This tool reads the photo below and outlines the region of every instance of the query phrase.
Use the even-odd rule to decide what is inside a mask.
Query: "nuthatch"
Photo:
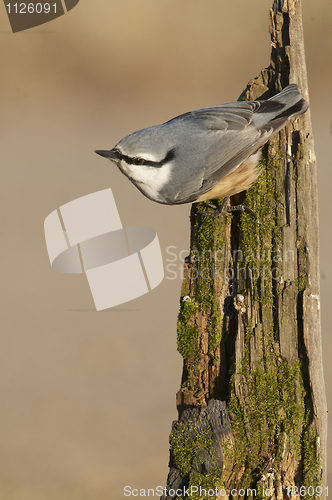
[[[172,205],[203,201],[227,197],[248,189],[256,180],[260,173],[259,164],[262,146],[292,118],[304,113],[308,108],[308,104],[302,97],[298,85],[292,84],[283,89],[280,93],[267,100],[242,101],[205,108],[183,114],[161,125],[153,126],[136,132],[123,138],[114,148],[108,151],[100,150],[95,152],[113,161],[119,168],[144,195],[155,202]]]

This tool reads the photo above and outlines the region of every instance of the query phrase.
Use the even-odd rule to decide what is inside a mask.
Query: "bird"
[[[204,108],[182,114],[162,124],[142,129],[125,137],[110,150],[95,150],[96,153],[114,162],[120,170],[146,197],[155,202],[168,205],[176,205],[225,198],[222,207],[217,209],[218,213],[230,211],[235,207],[227,207],[229,197],[245,190],[252,186],[260,174],[259,162],[263,145],[291,119],[300,115],[308,109],[308,103],[302,96],[299,87],[295,84],[290,84],[279,93],[266,100],[240,101]],[[237,208],[243,210],[243,206],[237,206]]]

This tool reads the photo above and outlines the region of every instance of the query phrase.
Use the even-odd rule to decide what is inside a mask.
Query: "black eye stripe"
[[[175,150],[174,148],[170,150],[169,150],[166,155],[164,159],[159,162],[156,162],[151,160],[147,160],[143,158],[135,157],[131,157],[124,154],[119,151],[120,150],[114,149],[113,152],[115,156],[116,154],[117,159],[126,161],[127,164],[134,165],[142,165],[154,167],[159,168],[163,166],[166,163],[174,159],[175,155]]]

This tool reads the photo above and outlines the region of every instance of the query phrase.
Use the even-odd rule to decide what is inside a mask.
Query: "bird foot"
[[[230,197],[226,197],[223,201],[222,205],[221,205],[217,208],[210,204],[206,204],[211,207],[215,209],[214,210],[208,211],[198,211],[199,214],[205,217],[209,216],[212,217],[217,217],[221,215],[223,213],[231,213],[235,211],[247,212],[248,213],[254,217],[257,218],[257,216],[255,212],[247,206],[243,205],[228,206],[229,198]]]

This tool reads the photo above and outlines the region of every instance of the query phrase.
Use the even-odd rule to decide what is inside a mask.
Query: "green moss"
[[[305,406],[306,395],[302,363],[300,359],[290,366],[279,354],[271,353],[264,355],[254,368],[250,368],[250,339],[252,335],[249,325],[245,335],[245,344],[243,360],[231,376],[231,394],[228,406],[235,443],[232,453],[233,469],[238,472],[245,465],[244,471],[238,488],[257,487],[258,498],[262,498],[262,486],[260,482],[263,475],[267,472],[264,468],[266,463],[266,457],[273,452],[274,460],[272,470],[276,471],[286,452],[292,452],[296,460],[302,456],[303,464],[303,487],[311,486],[315,488],[320,485],[321,464],[317,454],[318,436],[316,428],[308,424],[303,432],[303,421],[310,422],[311,416],[309,408]],[[242,398],[247,402],[244,410],[236,394],[236,384],[241,386]]]
[[[214,309],[212,314],[211,315],[211,328],[209,334],[209,352],[213,355],[219,347],[221,342],[223,331],[223,315],[219,316],[216,312],[214,307],[213,309]]]
[[[243,360],[238,371],[240,378],[236,383],[241,385],[247,409],[244,411],[236,395],[235,386],[236,377],[234,373],[231,380],[232,388],[231,397],[228,406],[231,418],[233,432],[235,436],[235,443],[233,460],[235,469],[239,469],[245,463],[245,470],[239,487],[246,488],[257,485],[262,473],[269,447],[275,456],[274,467],[277,467],[286,451],[291,451],[299,456],[301,452],[301,429],[297,423],[303,421],[305,412],[304,401],[304,392],[301,388],[302,384],[301,368],[298,362],[291,366],[282,358],[272,355],[268,361],[262,359],[251,372],[247,354]]]
[[[196,237],[194,243],[194,250],[198,254],[194,264],[197,271],[197,300],[201,309],[205,312],[212,312],[215,300],[214,295],[214,281],[216,269],[216,261],[215,256],[220,250],[222,253],[224,244],[223,237],[224,231],[221,229],[225,221],[224,216],[218,217],[204,217],[197,215],[195,223],[195,233]],[[197,206],[199,211],[212,210],[205,203],[201,203]],[[214,200],[217,207],[220,203],[220,200]],[[222,279],[222,275],[219,267],[218,269],[220,278]]]
[[[190,471],[191,467],[194,462],[202,463],[199,457],[202,450],[209,454],[213,442],[211,438],[211,429],[209,425],[206,430],[200,433],[196,428],[187,428],[183,423],[179,423],[174,431],[171,432],[170,438],[171,452],[175,465],[179,469],[182,476],[187,475]]]
[[[180,311],[178,319],[178,350],[184,359],[190,362],[193,367],[199,362],[198,345],[199,332],[195,321],[199,314],[204,314],[207,318],[207,324],[209,332],[209,354],[213,361],[217,361],[216,352],[220,345],[222,334],[223,316],[219,314],[219,308],[215,298],[215,275],[217,271],[220,281],[223,277],[223,267],[224,263],[222,257],[224,250],[224,232],[223,227],[227,220],[224,216],[214,218],[197,215],[195,223],[195,239],[191,254],[191,264],[189,268],[189,276],[183,287],[183,294],[189,289],[188,280],[195,280],[195,302],[181,302]],[[212,209],[205,203],[200,203],[197,209],[203,211]],[[217,207],[223,200],[214,200]]]
[[[194,365],[198,364],[199,358],[198,343],[199,331],[195,322],[197,310],[197,304],[194,302],[181,300],[181,306],[178,318],[177,331],[177,336],[178,350],[182,357]]]
[[[214,453],[212,431],[209,424],[205,430],[200,431],[189,422],[186,427],[182,422],[176,425],[170,436],[170,453],[172,465],[179,469],[181,475],[188,484],[188,489],[192,486],[198,487],[198,493],[190,494],[190,498],[198,500],[202,498],[199,494],[199,487],[206,489],[206,490],[220,488],[222,483],[220,477],[222,472],[217,462],[218,458]],[[206,462],[207,458],[209,462],[208,471],[206,469]],[[216,496],[208,496],[215,500]],[[179,497],[180,500],[185,497]]]
[[[219,217],[204,217],[200,216],[196,217],[195,226],[195,232],[196,238],[194,243],[194,247],[199,257],[196,262],[198,274],[197,299],[200,309],[209,315],[209,352],[212,358],[216,361],[215,352],[220,345],[222,336],[223,316],[219,314],[219,307],[216,298],[216,276],[218,276],[219,280],[223,280],[223,271],[224,259],[223,261],[225,238],[224,239],[225,227],[228,222],[226,215],[222,215]],[[198,205],[198,210],[203,211],[212,210],[205,202]],[[213,200],[215,206],[217,207],[222,204],[222,200]]]
[[[260,164],[261,174],[254,186],[247,191],[245,203],[256,212],[257,219],[245,212],[241,214],[241,227],[242,237],[240,245],[244,261],[240,265],[247,271],[242,278],[242,283],[250,276],[253,286],[257,292],[257,299],[263,304],[272,303],[273,298],[272,287],[272,276],[274,279],[281,268],[277,266],[275,260],[281,245],[281,234],[282,222],[278,214],[278,209],[281,204],[280,197],[277,187],[276,176],[272,175],[273,170],[280,178],[283,166],[283,160],[279,150],[271,160],[267,146],[265,146]]]
[[[251,321],[245,333],[244,355],[242,361],[233,372],[230,383],[231,387],[231,393],[228,405],[235,442],[232,460],[234,464],[234,469],[238,471],[245,465],[239,488],[257,487],[259,493],[259,482],[263,474],[266,457],[273,452],[274,458],[273,468],[277,468],[286,451],[291,451],[300,457],[301,451],[301,437],[302,427],[297,424],[305,418],[304,391],[300,361],[290,365],[275,352],[267,351],[263,344],[261,358],[256,363],[254,369],[250,364],[250,340],[253,334]],[[236,386],[241,386],[241,399],[245,399],[246,405],[244,410],[237,396]],[[271,341],[272,333],[265,335],[265,341]]]
[[[303,437],[303,486],[307,487],[306,494],[310,486],[314,487],[315,492],[318,485],[319,487],[321,483],[321,463],[317,454],[317,448],[319,445],[319,439],[317,430],[315,426],[311,425],[305,430]],[[304,498],[311,498],[307,493]]]

